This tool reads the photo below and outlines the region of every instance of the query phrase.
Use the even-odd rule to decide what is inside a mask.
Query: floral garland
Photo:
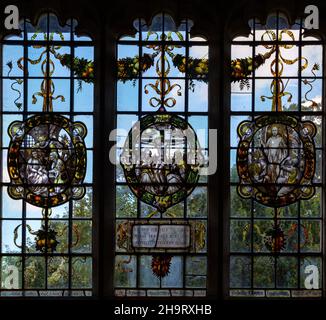
[[[147,54],[145,53],[139,60],[139,56],[122,58],[117,61],[117,78],[124,83],[129,80],[132,80],[134,86],[140,71],[145,72],[154,65],[155,55]],[[246,87],[249,89],[249,82],[248,77],[251,76],[254,69],[258,69],[271,56],[268,54],[258,54],[253,58],[249,57],[243,58],[237,58],[231,61],[231,82],[239,82],[241,91]],[[202,58],[203,59],[189,57],[187,67],[186,64],[186,57],[180,54],[177,54],[172,56],[173,65],[182,73],[187,72],[189,79],[189,87],[193,92],[195,86],[193,80],[195,79],[207,83],[208,79],[208,59]],[[72,59],[71,54],[56,54],[56,58],[60,61],[61,65],[71,69],[77,78],[78,84],[78,91],[82,90],[82,82],[89,83],[94,83],[94,62],[88,59],[75,57]],[[8,61],[7,65],[9,68],[9,74],[13,68],[12,61]],[[315,63],[313,70],[318,70],[319,66]],[[21,104],[16,103],[17,107],[21,109]]]
[[[186,63],[187,60],[185,56],[180,54],[175,54],[172,58],[173,65],[182,73],[187,73],[190,80],[190,88],[194,91],[194,86],[193,79],[207,83],[208,78],[208,59],[202,58],[202,59],[190,57],[188,59],[188,63]],[[140,60],[138,56],[119,59],[117,62],[117,74],[118,80],[124,82],[133,79],[135,85],[135,79],[139,74],[141,64],[141,71],[147,71],[150,67],[154,65],[154,55],[144,54]],[[252,59],[251,57],[243,58],[238,58],[231,61],[231,82],[240,82],[241,90],[245,86],[249,86],[248,76],[252,74],[253,70],[258,68],[270,57],[267,55],[258,54]]]
[[[241,91],[245,87],[249,88],[249,82],[248,77],[252,75],[253,71],[257,69],[264,64],[266,60],[271,56],[269,52],[266,54],[257,54],[254,58],[250,57],[242,58],[237,58],[231,61],[231,82],[239,82]],[[154,65],[155,55],[145,54],[139,59],[139,56],[122,58],[117,61],[117,78],[124,83],[129,80],[132,80],[134,85],[140,71],[145,72]],[[208,79],[208,59],[202,58],[203,59],[188,57],[188,63],[186,66],[186,56],[179,54],[177,54],[172,56],[173,65],[182,73],[187,73],[190,80],[189,83],[189,87],[194,91],[194,79],[207,83]],[[76,77],[83,78],[80,80],[89,83],[94,82],[94,62],[83,58],[74,57],[73,62],[70,54],[66,54],[57,56],[63,66],[65,66],[73,70]],[[318,66],[316,65],[313,70],[318,70]]]
[[[122,81],[124,83],[129,80],[133,79],[133,85],[135,85],[135,80],[136,82],[135,76],[136,78],[139,74],[140,69],[144,72],[148,70],[150,67],[154,66],[154,56],[146,53],[140,58],[137,54],[134,58],[130,57],[123,58],[118,60],[117,63],[117,68],[118,80]]]
[[[231,61],[231,82],[239,82],[240,84],[240,90],[241,90],[245,87],[249,88],[249,80],[247,79],[252,73],[254,69],[258,69],[269,57],[268,55],[257,54],[253,60],[251,57],[243,58],[238,58]]]
[[[190,57],[188,59],[188,63],[186,66],[186,57],[180,54],[177,54],[173,56],[172,60],[173,64],[180,72],[185,73],[187,70],[188,77],[190,78],[189,85],[190,88],[193,92],[195,87],[193,80],[195,79],[199,81],[204,81],[202,82],[207,83],[208,79],[208,59],[203,58],[203,59],[194,58]]]
[[[75,57],[72,62],[71,55],[69,54],[59,55],[59,59],[62,65],[68,67],[68,68],[73,70],[75,76],[79,77],[88,78],[94,78],[94,62],[86,59],[85,58],[81,58]],[[93,79],[82,79],[86,82],[93,82]]]
[[[90,60],[83,58],[74,57],[73,60],[71,54],[62,54],[64,55],[57,54],[56,56],[59,60],[62,65],[72,70],[75,76],[83,79],[77,79],[78,83],[78,87],[77,92],[81,90],[82,88],[82,80],[86,83],[94,83],[94,62]]]
[[[134,58],[130,57],[122,58],[117,61],[117,74],[118,80],[124,83],[129,80],[133,80],[133,84],[135,85],[136,77],[138,77],[140,70],[144,72],[154,65],[155,55],[145,54],[140,58],[136,55]],[[187,67],[186,64],[186,57],[180,54],[175,54],[172,58],[173,65],[182,73],[185,73],[186,71],[190,79],[190,88],[194,91],[194,86],[193,79],[207,83],[208,69],[208,59],[201,59],[189,57]]]
[[[129,80],[132,80],[134,85],[140,71],[144,72],[151,68],[154,64],[155,55],[147,54],[145,53],[140,59],[138,55],[131,57],[122,58],[117,61],[117,78],[124,83]],[[188,58],[188,62],[186,65],[186,56],[179,54],[175,54],[172,58],[173,65],[182,73],[187,73],[190,80],[190,87],[193,91],[194,89],[193,79],[207,83],[208,71],[208,59],[202,58],[203,59],[190,57]],[[240,82],[241,89],[242,88],[249,85],[247,77],[251,75],[254,69],[259,68],[265,61],[268,57],[258,54],[252,59],[251,57],[243,58],[238,58],[231,61],[231,82]],[[71,54],[56,55],[62,65],[72,70],[75,76],[79,78],[79,91],[81,88],[81,81],[88,83],[94,83],[94,62],[88,59],[75,57],[72,59]]]

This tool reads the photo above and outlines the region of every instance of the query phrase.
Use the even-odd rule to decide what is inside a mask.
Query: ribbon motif
[[[55,88],[54,83],[50,77],[52,76],[55,70],[55,65],[53,61],[47,53],[47,47],[40,45],[33,45],[32,48],[36,49],[40,49],[44,48],[40,55],[37,59],[33,60],[29,58],[21,57],[17,62],[17,66],[25,73],[29,73],[25,67],[24,62],[25,60],[31,64],[34,65],[41,63],[41,70],[44,77],[41,83],[40,87],[40,91],[36,92],[32,95],[32,104],[37,104],[37,96],[42,97],[43,99],[43,103],[42,112],[53,112],[53,100],[61,99],[61,103],[65,101],[65,97],[62,95],[54,96]],[[55,58],[59,59],[60,55],[56,51],[62,47],[60,46],[50,46],[49,49],[49,53],[53,54]],[[64,40],[62,33],[59,33],[61,40]],[[36,37],[37,33],[35,33],[32,38],[33,41]],[[53,34],[50,34],[50,42],[53,38]],[[47,36],[48,35],[44,34],[44,40],[47,40]]]
[[[176,99],[172,97],[165,97],[168,95],[175,89],[178,96],[182,96],[181,90],[181,86],[178,84],[171,84],[170,80],[166,78],[170,72],[171,66],[166,54],[172,58],[173,58],[173,49],[182,47],[178,45],[163,45],[151,44],[146,46],[146,47],[155,51],[153,58],[159,56],[155,66],[157,76],[161,77],[155,81],[155,84],[151,83],[145,85],[144,90],[145,94],[149,94],[149,87],[154,90],[159,97],[154,97],[150,98],[149,103],[151,107],[156,108],[160,106],[170,108],[174,107],[176,103]],[[161,36],[162,40],[172,40],[172,33],[170,33],[166,36]],[[152,33],[149,32],[146,40],[149,40],[149,38]],[[181,41],[183,38],[179,32],[178,36]],[[158,36],[156,33],[156,39]]]
[[[300,69],[302,71],[308,67],[308,60],[304,57],[292,59],[286,59],[283,55],[281,49],[290,49],[295,46],[292,44],[278,44],[278,46],[275,44],[263,44],[264,48],[269,49],[268,55],[271,56],[275,52],[277,52],[277,56],[273,59],[270,65],[270,71],[274,78],[270,86],[271,96],[261,96],[261,99],[263,102],[267,99],[272,100],[272,111],[282,111],[282,97],[288,96],[287,101],[291,103],[292,97],[292,93],[285,91],[288,81],[285,85],[283,81],[280,77],[283,75],[284,65],[292,65],[296,63],[301,60],[301,65]],[[273,30],[268,30],[261,35],[261,41],[267,41],[266,36],[268,36],[270,41],[276,41],[276,34]],[[296,40],[295,39],[294,34],[289,30],[281,30],[278,37],[278,41],[284,40],[283,37],[285,35],[289,36],[292,41]]]

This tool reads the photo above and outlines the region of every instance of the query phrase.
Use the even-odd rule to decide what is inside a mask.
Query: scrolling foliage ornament
[[[244,198],[252,198],[263,205],[276,208],[289,205],[299,200],[311,198],[315,194],[315,189],[312,183],[315,171],[315,148],[313,139],[316,133],[316,128],[313,122],[309,121],[300,121],[295,117],[283,114],[262,116],[252,121],[243,121],[238,127],[238,133],[240,140],[237,151],[237,168],[240,181],[237,189],[240,196]]]

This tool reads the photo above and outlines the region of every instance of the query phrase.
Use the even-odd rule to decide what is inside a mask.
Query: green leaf
[[[184,40],[183,34],[182,36],[181,32],[177,31],[175,32],[181,42],[182,41]]]

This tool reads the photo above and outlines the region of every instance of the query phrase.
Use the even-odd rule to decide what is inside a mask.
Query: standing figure
[[[278,127],[274,126],[272,129],[272,135],[268,139],[266,143],[263,147],[264,147],[264,152],[266,155],[268,162],[266,182],[271,183],[275,183],[280,173],[280,165],[282,161],[286,158],[287,154],[287,146],[283,138],[278,131]]]

